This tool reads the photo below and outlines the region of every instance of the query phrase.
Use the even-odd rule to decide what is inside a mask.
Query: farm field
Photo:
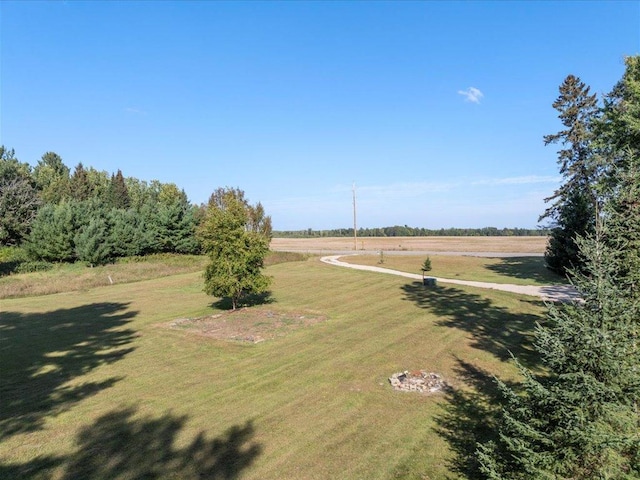
[[[501,237],[362,237],[357,239],[357,251],[371,251],[376,252],[382,250],[389,252],[412,251],[445,252],[482,252],[536,254],[540,255],[544,253],[548,239],[544,236],[518,237]],[[353,237],[315,237],[313,238],[273,238],[271,244],[271,250],[286,251],[318,252],[323,251],[355,251]]]
[[[273,278],[271,301],[233,314],[203,293],[200,271],[49,295],[2,300],[0,319],[0,363],[2,370],[0,424],[0,479],[109,479],[148,478],[171,479],[230,478],[257,479],[427,479],[466,478],[475,466],[471,458],[476,441],[486,439],[495,404],[494,374],[505,380],[517,378],[508,351],[535,368],[529,342],[535,322],[544,319],[542,303],[508,293],[462,287],[425,288],[419,283],[404,278],[331,267],[315,258],[276,264],[266,270]],[[255,317],[255,325],[269,329],[269,322],[279,319],[278,334],[259,343],[216,337],[196,328],[181,328],[188,319],[195,326],[204,317],[224,323],[230,331],[237,313]],[[421,370],[440,373],[450,386],[446,391],[430,395],[392,391],[387,379],[395,372]],[[293,320],[306,318],[317,320],[307,325]]]

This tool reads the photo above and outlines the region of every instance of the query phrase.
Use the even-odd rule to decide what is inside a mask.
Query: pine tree
[[[31,232],[24,246],[31,257],[37,260],[56,262],[72,261],[75,259],[74,238],[77,228],[73,206],[67,202],[57,204],[45,204],[39,211],[31,226]]]
[[[594,211],[593,232],[587,239],[576,235],[575,242],[582,269],[572,277],[583,301],[550,307],[546,324],[537,328],[535,347],[546,369],[544,374],[537,375],[518,364],[524,379],[521,392],[498,382],[504,397],[504,412],[498,426],[499,438],[494,442],[478,446],[478,458],[486,477],[492,479],[640,479],[640,293],[640,157],[637,150],[640,128],[640,59],[627,59],[627,72],[607,100],[603,116],[596,124],[597,139],[591,138],[594,154],[608,161],[598,166],[598,188],[606,188],[603,206]]]
[[[537,376],[518,363],[524,379],[521,394],[499,382],[504,398],[504,412],[499,424],[499,439],[495,442],[479,446],[478,455],[482,472],[490,479],[631,479],[640,476],[640,435],[637,406],[640,399],[640,379],[637,371],[640,360],[638,345],[640,306],[638,300],[630,301],[623,286],[618,285],[615,259],[616,253],[599,238],[578,241],[584,259],[585,275],[576,275],[576,283],[584,302],[550,307],[546,324],[537,328],[535,346],[548,372]]]
[[[594,222],[599,200],[595,188],[598,172],[597,163],[593,157],[593,122],[597,117],[598,111],[596,95],[589,94],[590,89],[577,77],[569,74],[559,88],[560,95],[553,104],[565,129],[555,134],[544,136],[545,145],[561,142],[563,148],[558,151],[559,170],[564,179],[563,185],[544,201],[553,202],[538,220],[550,219],[552,223],[552,229],[550,242],[545,255],[548,266],[559,273],[566,274],[571,269],[580,268],[581,263],[575,240],[577,236],[584,236],[594,232]]]
[[[90,219],[88,224],[81,229],[74,237],[75,250],[78,260],[85,262],[90,266],[102,265],[109,262],[113,255],[113,250],[110,237],[108,224],[105,218],[98,216]]]
[[[108,199],[109,206],[116,208],[120,208],[125,209],[129,207],[130,203],[130,199],[128,193],[128,191],[124,177],[120,169],[119,169],[115,175],[112,174],[109,188]]]
[[[81,201],[89,199],[92,195],[92,191],[87,172],[84,168],[83,164],[79,163],[75,168],[74,172],[70,180],[70,194],[72,199]]]

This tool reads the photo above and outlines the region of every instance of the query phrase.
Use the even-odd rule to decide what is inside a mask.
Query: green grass
[[[546,268],[543,257],[524,257],[494,258],[462,256],[430,255],[432,270],[427,273],[431,276],[454,279],[523,285],[549,285],[566,283],[565,279]],[[340,260],[350,263],[383,267],[413,273],[420,274],[422,264],[427,256],[407,255],[397,255],[383,254],[381,263],[381,255],[366,255],[344,256]]]
[[[25,259],[15,260],[20,252],[17,248],[0,250],[0,299],[52,294],[72,291],[76,291],[108,285],[128,283],[184,273],[202,271],[208,260],[206,256],[193,255],[160,254],[141,257],[122,258],[111,264],[90,268],[83,263],[66,263],[54,264],[52,270],[21,274],[1,274],[15,267],[15,263],[26,262]],[[280,252],[270,252],[265,261],[265,265],[274,265],[280,263],[305,260],[308,256],[300,253]]]
[[[487,437],[486,427],[494,413],[492,374],[514,380],[515,367],[507,361],[509,349],[531,365],[536,364],[529,347],[531,330],[542,311],[541,304],[508,293],[460,287],[425,289],[418,282],[387,275],[336,268],[313,259],[275,264],[267,269],[273,279],[271,308],[285,310],[305,309],[327,315],[328,321],[295,331],[282,338],[253,345],[214,340],[160,327],[173,319],[212,314],[212,299],[204,295],[199,271],[46,296],[2,300],[0,319],[0,479],[197,479],[201,478],[294,479],[436,479],[469,477],[476,467],[469,459],[477,440]],[[393,392],[386,380],[394,371],[422,369],[441,373],[453,388],[445,394],[426,396]]]

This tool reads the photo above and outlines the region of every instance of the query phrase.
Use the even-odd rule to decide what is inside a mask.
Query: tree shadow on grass
[[[510,257],[508,258],[501,258],[499,263],[485,266],[487,269],[502,275],[515,278],[529,280],[534,280],[542,284],[562,284],[567,283],[565,278],[550,270],[542,257]]]
[[[494,378],[488,372],[456,357],[457,364],[454,370],[463,384],[460,388],[449,387],[446,392],[446,402],[442,404],[443,413],[439,414],[435,419],[437,425],[435,432],[447,441],[454,455],[448,462],[448,467],[451,471],[468,479],[476,479],[487,478],[480,474],[480,465],[475,454],[479,443],[485,443],[496,438],[496,423],[500,414],[500,405],[501,395]]]
[[[67,383],[103,365],[116,362],[132,351],[131,347],[125,348],[135,337],[135,331],[124,327],[138,312],[127,311],[128,303],[96,303],[68,309],[61,309],[44,313],[0,312],[0,371],[2,379],[0,383],[0,440],[12,435],[41,429],[46,418],[63,412],[79,401],[113,385],[120,379],[113,377],[100,382],[87,382],[71,385]]]
[[[252,421],[247,421],[244,426],[234,425],[217,438],[208,438],[202,430],[190,442],[177,441],[188,417],[168,414],[155,418],[150,416],[136,417],[136,408],[127,408],[122,410],[115,410],[97,419],[95,423],[81,429],[77,436],[75,452],[67,456],[55,457],[39,457],[26,463],[0,466],[0,478],[33,480],[55,476],[63,480],[93,480],[174,478],[184,480],[209,479],[231,480],[237,478],[241,472],[251,465],[262,451],[262,446],[253,440],[255,430]]]
[[[272,295],[272,291],[268,291],[258,294],[248,294],[243,296],[239,301],[237,307],[239,308],[270,304],[275,302],[275,299]],[[219,299],[212,304],[213,307],[222,310],[232,310],[233,306],[231,298],[225,297]]]
[[[402,286],[406,299],[412,301],[422,308],[429,310],[439,317],[435,325],[455,328],[467,332],[471,335],[473,347],[490,352],[502,361],[511,359],[510,351],[526,366],[533,366],[537,361],[537,356],[533,350],[532,343],[536,321],[541,319],[536,315],[510,312],[507,308],[494,305],[492,301],[484,297],[451,287],[437,287],[425,288],[420,281]]]

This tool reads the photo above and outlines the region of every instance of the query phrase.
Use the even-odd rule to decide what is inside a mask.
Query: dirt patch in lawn
[[[235,311],[220,312],[209,316],[194,318],[181,318],[163,325],[171,329],[182,330],[191,334],[223,340],[256,343],[284,336],[295,330],[325,321],[327,317],[314,312],[304,311],[279,311],[271,309],[251,307],[239,309]]]

